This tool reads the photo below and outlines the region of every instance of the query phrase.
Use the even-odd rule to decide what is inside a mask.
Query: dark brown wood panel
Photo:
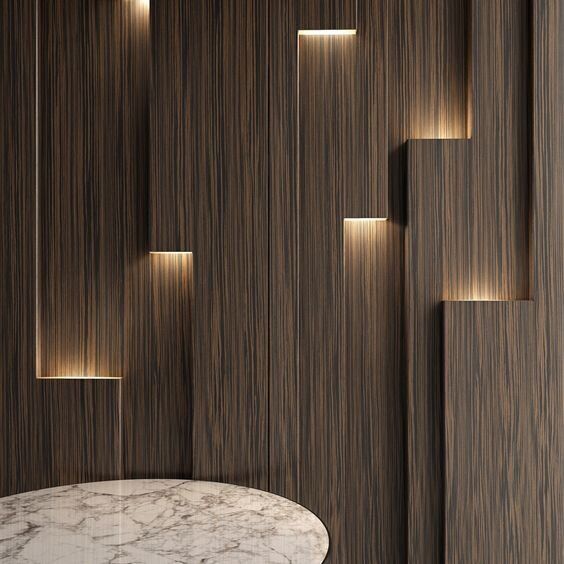
[[[561,406],[564,393],[564,225],[562,219],[564,207],[564,109],[561,102],[564,96],[564,6],[558,0],[534,1],[531,17],[533,35],[532,128],[533,137],[532,180],[531,294],[537,306],[536,325],[532,333],[536,339],[536,367],[541,395],[539,399],[541,408],[537,414],[538,424],[543,433],[541,438],[543,471],[538,481],[538,489],[544,493],[542,500],[545,510],[541,515],[541,527],[544,532],[543,558],[547,562],[558,562],[564,553],[564,531],[561,517],[564,513],[564,474],[562,470],[562,460],[564,445],[564,411]]]
[[[138,478],[149,477],[188,478],[192,476],[193,357],[192,331],[193,307],[193,272],[192,255],[147,255],[143,248],[138,259],[129,269],[126,328],[128,338],[127,357],[127,373],[122,382],[123,469],[125,478]],[[146,233],[146,223],[139,231]],[[145,246],[147,239],[141,240]]]
[[[440,352],[440,322],[434,305],[442,298],[434,278],[442,273],[436,266],[442,264],[440,230],[441,207],[431,214],[426,213],[426,202],[433,201],[442,193],[443,186],[428,182],[434,175],[434,168],[442,165],[431,152],[417,159],[419,166],[431,167],[421,172],[422,184],[415,194],[411,184],[407,185],[407,140],[431,138],[466,138],[468,115],[468,24],[469,4],[467,0],[439,0],[431,2],[404,0],[389,4],[389,41],[388,90],[389,102],[390,216],[401,223],[409,222],[404,245],[397,252],[397,257],[405,266],[405,358],[431,369]],[[411,369],[404,360],[401,373],[406,375],[406,448],[406,542],[409,562],[440,562],[441,542],[440,531],[432,530],[434,519],[441,519],[442,503],[437,491],[430,491],[424,484],[440,484],[441,466],[440,461],[434,461],[424,469],[422,461],[429,451],[440,452],[440,437],[434,431],[442,424],[439,397],[432,394],[425,396],[427,383],[424,379],[410,380]],[[419,272],[417,284],[430,301],[421,306],[411,290],[413,272]],[[422,422],[420,426],[412,425],[415,407]],[[464,160],[454,172],[464,174]],[[405,201],[406,185],[409,196],[409,212]],[[447,185],[459,180],[444,178]],[[454,144],[453,151],[462,152]]]
[[[403,340],[401,312],[402,292],[402,265],[396,254],[403,241],[403,228],[395,222],[347,221],[344,228],[344,368],[340,381],[333,384],[342,417],[339,431],[342,452],[339,489],[339,521],[342,528],[341,541],[332,553],[334,562],[402,563],[406,561],[405,492],[404,387],[400,344]]]
[[[3,110],[0,114],[0,245],[0,306],[1,310],[0,335],[0,496],[30,489],[43,479],[41,465],[44,459],[38,456],[42,440],[40,419],[32,416],[41,399],[35,384],[35,364],[34,343],[35,339],[34,290],[34,228],[35,190],[35,2],[31,0],[15,3],[3,2],[0,6],[0,23],[2,31],[0,39],[0,100]]]
[[[300,420],[297,413],[299,392],[298,366],[299,334],[297,330],[299,281],[298,258],[299,233],[298,228],[298,129],[298,60],[297,37],[298,5],[294,2],[269,2],[269,102],[270,114],[269,118],[270,220],[270,367],[269,420],[271,440],[269,446],[269,472],[270,490],[295,500],[299,498],[299,461],[298,457]]]
[[[473,298],[524,299],[529,297],[530,262],[529,257],[529,214],[531,165],[530,95],[532,88],[532,68],[529,55],[534,47],[531,40],[531,0],[497,0],[493,2],[473,0],[472,19],[472,141],[469,145],[471,162],[470,195],[468,206],[472,215],[470,238],[472,278],[475,287],[472,291]]]
[[[42,432],[32,439],[31,445],[22,446],[33,449],[38,456],[24,472],[31,472],[33,479],[25,489],[31,489],[102,480],[119,479],[122,475],[121,381],[105,381],[46,380],[38,380],[35,384],[39,389],[40,402],[27,410],[27,418],[38,419]]]
[[[369,1],[359,6],[358,35],[340,37],[300,37],[296,43],[296,11],[290,4],[272,3],[270,18],[272,217],[271,265],[272,287],[271,468],[271,490],[296,499],[316,511],[327,524],[331,538],[330,561],[402,562],[405,530],[403,526],[402,385],[399,369],[400,359],[395,346],[384,350],[373,344],[377,335],[387,335],[392,343],[401,338],[401,316],[392,320],[389,312],[401,310],[401,261],[391,261],[401,249],[401,227],[385,222],[349,222],[350,236],[345,238],[345,219],[387,216],[386,64],[387,44],[387,3]],[[378,407],[385,398],[392,408],[384,414]],[[365,350],[361,358],[347,356],[347,351]],[[366,498],[364,487],[372,489],[374,497]],[[379,290],[377,301],[369,292]],[[352,270],[345,268],[349,256]],[[356,383],[349,391],[347,381]]]
[[[339,30],[356,29],[358,21],[357,14],[358,9],[357,4],[357,0],[309,0],[306,2],[298,2],[299,15],[298,24],[299,30]]]
[[[551,530],[544,527],[552,515],[539,486],[545,473],[544,461],[549,446],[543,439],[545,432],[542,415],[545,392],[536,361],[534,341],[535,303],[517,302],[444,302],[444,371],[445,452],[445,562],[449,564],[510,562],[514,564],[557,562],[550,559],[546,548]]]
[[[445,453],[467,454],[460,443],[446,443],[443,374],[468,374],[498,362],[509,367],[508,380],[531,390],[532,400],[507,402],[508,409],[537,407],[534,421],[512,419],[513,428],[536,434],[536,443],[523,451],[537,483],[543,505],[530,511],[532,525],[514,542],[515,557],[553,564],[562,556],[562,405],[564,365],[564,159],[563,114],[564,10],[559,0],[303,0],[152,1],[150,20],[145,2],[105,0],[43,2],[7,0],[1,4],[0,215],[0,359],[0,495],[63,483],[122,477],[162,476],[216,479],[265,488],[295,499],[317,512],[330,528],[332,562],[436,562],[481,558],[472,551],[503,551],[502,531],[493,526],[467,550],[448,538],[466,539],[464,497],[444,497],[461,487],[445,470]],[[103,374],[123,376],[121,381],[36,380],[35,280],[41,292],[41,375]],[[529,299],[535,303],[451,304],[446,352],[440,302],[448,299]],[[40,267],[35,278],[35,164],[40,170]],[[356,37],[298,37],[298,29],[354,29]],[[449,428],[463,441],[469,438],[463,407],[452,409]],[[39,4],[39,13],[40,111],[35,113],[36,13]],[[538,502],[523,479],[523,502],[514,515]],[[192,256],[148,255],[147,250],[194,251]],[[345,217],[390,217],[389,222],[343,222]],[[491,418],[499,417],[489,395],[470,414],[492,405]],[[500,484],[490,477],[479,482],[486,492]],[[40,132],[40,158],[36,162],[35,135]],[[456,510],[445,520],[445,503]],[[503,438],[479,433],[485,442]],[[528,362],[535,379],[522,372]],[[459,387],[471,380],[449,379]],[[497,460],[483,458],[483,469]]]
[[[198,134],[204,140],[204,113],[209,103],[203,54],[205,46],[200,9],[200,3],[165,0],[153,4],[150,14],[151,52],[151,91],[150,114],[151,123],[149,249],[153,251],[193,251],[194,242],[189,235],[192,229],[191,213],[195,203],[192,199],[191,184],[198,155]]]
[[[443,299],[443,269],[450,268],[445,255],[445,236],[446,196],[463,185],[464,171],[463,163],[467,162],[466,141],[410,141],[408,148],[408,224],[406,230],[405,263],[407,359],[408,395],[407,399],[408,473],[408,502],[409,562],[440,562],[443,549],[443,496],[442,487],[443,419],[441,374],[440,370],[442,354],[440,303]]]
[[[326,523],[331,539],[331,556],[342,554],[345,535],[341,513],[341,495],[339,488],[344,486],[343,470],[345,453],[342,447],[344,415],[340,401],[344,383],[344,306],[343,302],[344,272],[343,254],[344,244],[345,192],[350,171],[346,159],[347,146],[339,140],[348,133],[345,117],[333,110],[342,107],[338,87],[339,70],[346,62],[346,53],[352,53],[355,36],[339,37],[304,37],[300,39],[299,58],[299,102],[298,227],[299,231],[298,254],[298,317],[296,329],[299,336],[298,363],[299,396],[296,414],[299,419],[298,473],[300,502],[314,511]]]
[[[133,38],[142,18],[147,20],[147,10],[138,2],[115,2],[111,0],[73,2],[59,1],[39,4],[38,61],[39,82],[38,243],[38,377],[122,377],[124,373],[124,300],[126,264],[133,258],[132,250],[125,246],[127,223],[125,212],[126,201],[135,187],[137,156],[135,149],[136,119],[133,110],[139,84],[126,79],[133,64]]]
[[[0,377],[2,390],[1,429],[3,458],[0,489],[1,495],[61,484],[119,477],[121,468],[121,456],[119,414],[119,382],[40,381],[36,379],[36,341],[35,280],[41,281],[45,271],[35,269],[36,215],[36,170],[41,170],[36,151],[36,85],[38,37],[36,23],[44,24],[37,12],[38,1],[4,2],[1,12],[4,44],[2,48],[2,104],[4,109],[1,140],[2,178],[2,225],[5,230],[2,235],[3,278],[0,286],[2,294],[2,363]]]
[[[530,64],[529,1],[511,2],[497,0],[493,2],[473,2],[471,28],[472,139],[468,141],[418,141],[409,143],[406,261],[406,293],[408,317],[408,424],[409,450],[409,556],[416,562],[436,561],[443,553],[444,516],[442,511],[443,489],[442,458],[444,449],[442,391],[440,376],[442,345],[439,301],[444,300],[472,300],[527,299],[529,295],[529,261],[530,139],[528,94],[532,78]]]
[[[131,168],[135,191],[127,194],[125,217],[137,219],[127,221],[126,246],[132,253],[126,271],[125,298],[125,372],[122,384],[122,398],[121,422],[123,438],[123,475],[127,478],[155,477],[188,478],[192,472],[192,448],[193,386],[192,349],[193,266],[191,255],[150,255],[149,188],[149,175],[154,147],[149,138],[151,56],[148,9],[138,5],[140,19],[134,22],[132,55],[135,63],[129,70],[129,79],[136,85],[135,96],[130,102],[136,126],[136,137],[129,142],[135,143],[136,166]],[[154,28],[154,17],[160,14],[154,2],[151,8],[151,34]],[[162,228],[176,224],[172,218],[161,224]],[[157,5],[165,9],[169,3],[163,2]]]
[[[390,85],[389,103],[390,107],[390,127],[389,132],[392,151],[397,151],[407,139],[464,138],[468,136],[467,122],[469,97],[469,30],[470,0],[398,0],[389,4],[389,58],[388,81]]]
[[[268,129],[268,90],[266,57],[267,3],[249,0],[212,3],[207,1],[187,2],[176,0],[152,5],[152,32],[153,70],[151,166],[151,250],[193,250],[194,302],[192,328],[194,334],[193,467],[195,477],[268,488],[268,395],[269,384],[268,305],[269,301],[268,250],[269,201],[267,147],[264,138]]]

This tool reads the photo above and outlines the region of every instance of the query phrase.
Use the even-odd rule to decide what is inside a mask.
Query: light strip
[[[46,380],[121,380],[121,377],[111,376],[95,376],[73,375],[56,375],[58,376],[41,377],[37,377],[37,379]]]
[[[35,354],[36,358],[35,371],[36,378],[40,377],[41,369],[40,308],[40,285],[39,281],[40,265],[40,248],[39,250],[40,239],[39,186],[40,139],[39,128],[40,124],[39,117],[39,32],[39,0],[36,0],[35,5],[35,68],[36,72],[35,83],[35,247],[34,251],[35,273],[34,292],[35,290]]]
[[[304,36],[337,36],[356,35],[357,31],[356,29],[342,29],[338,30],[330,29],[325,29],[323,30],[299,30],[297,35]]]
[[[154,255],[190,255],[193,253],[190,251],[150,251],[149,254]]]
[[[347,222],[376,222],[382,222],[387,221],[388,217],[377,217],[373,218],[345,218],[344,221]]]

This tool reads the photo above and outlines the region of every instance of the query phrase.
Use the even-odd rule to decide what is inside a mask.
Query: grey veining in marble
[[[319,519],[306,509],[286,499],[262,491],[220,483],[173,480],[128,480],[101,482],[59,487],[20,494],[0,499],[0,561],[14,563],[103,563],[122,564],[145,563],[163,564],[178,563],[234,563],[283,563],[320,564],[327,553],[329,541],[327,531]]]

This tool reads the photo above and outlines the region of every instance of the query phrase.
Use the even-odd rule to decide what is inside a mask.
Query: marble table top
[[[127,480],[100,482],[52,488],[0,498],[0,562],[21,563],[103,563],[122,564],[145,563],[159,564],[182,563],[283,563],[318,564],[323,562],[329,543],[327,531],[321,521],[306,509],[284,498],[262,491],[220,483],[177,480]]]

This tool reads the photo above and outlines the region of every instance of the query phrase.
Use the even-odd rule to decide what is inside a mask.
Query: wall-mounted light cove
[[[38,376],[37,379],[48,380],[120,380],[122,377],[110,376],[96,376],[74,375],[56,375],[54,376],[48,376],[46,377]]]
[[[297,35],[310,36],[335,36],[356,35],[357,31],[356,29],[342,29],[338,30],[328,29],[323,30],[299,30]]]
[[[345,218],[344,221],[347,222],[382,222],[387,221],[388,217],[379,217],[377,218]]]
[[[149,254],[154,255],[190,255],[193,253],[190,251],[150,251]]]

